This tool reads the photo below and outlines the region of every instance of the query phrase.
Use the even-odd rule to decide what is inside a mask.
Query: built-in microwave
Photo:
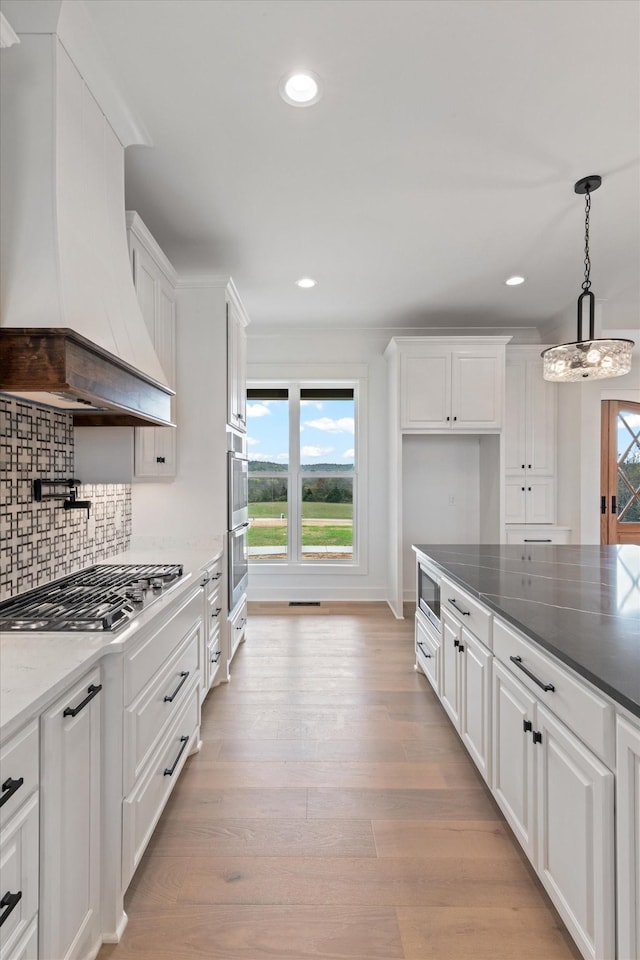
[[[440,620],[441,614],[441,591],[440,580],[437,574],[419,560],[417,567],[417,597],[418,607],[431,623],[440,631],[441,624]]]
[[[228,456],[229,493],[228,514],[228,527],[230,531],[235,529],[248,521],[248,459],[233,451],[229,451]]]

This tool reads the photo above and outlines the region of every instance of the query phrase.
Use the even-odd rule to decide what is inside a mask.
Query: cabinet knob
[[[521,467],[524,471],[525,467],[525,464],[523,464],[522,463]]]
[[[455,421],[457,421],[457,416],[454,416],[453,419]]]
[[[530,493],[532,489],[532,488],[530,486],[527,488]]]
[[[450,416],[447,416],[446,419],[447,422],[450,421]]]

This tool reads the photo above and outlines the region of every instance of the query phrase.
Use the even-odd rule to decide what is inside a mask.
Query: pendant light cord
[[[589,291],[591,286],[590,275],[591,264],[589,246],[589,226],[591,203],[590,192],[588,184],[585,193],[585,244],[584,275],[585,279],[582,283],[582,288],[585,292]]]

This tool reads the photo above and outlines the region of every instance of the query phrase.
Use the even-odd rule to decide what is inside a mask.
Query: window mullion
[[[302,555],[300,471],[300,384],[291,384],[289,388],[289,422],[290,426],[289,449],[289,559],[294,562],[300,562]]]

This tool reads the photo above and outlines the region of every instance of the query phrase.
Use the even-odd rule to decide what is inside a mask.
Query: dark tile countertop
[[[633,713],[640,717],[640,546],[522,545],[454,545],[416,544],[413,548],[428,557],[451,579],[458,583],[487,606]]]

